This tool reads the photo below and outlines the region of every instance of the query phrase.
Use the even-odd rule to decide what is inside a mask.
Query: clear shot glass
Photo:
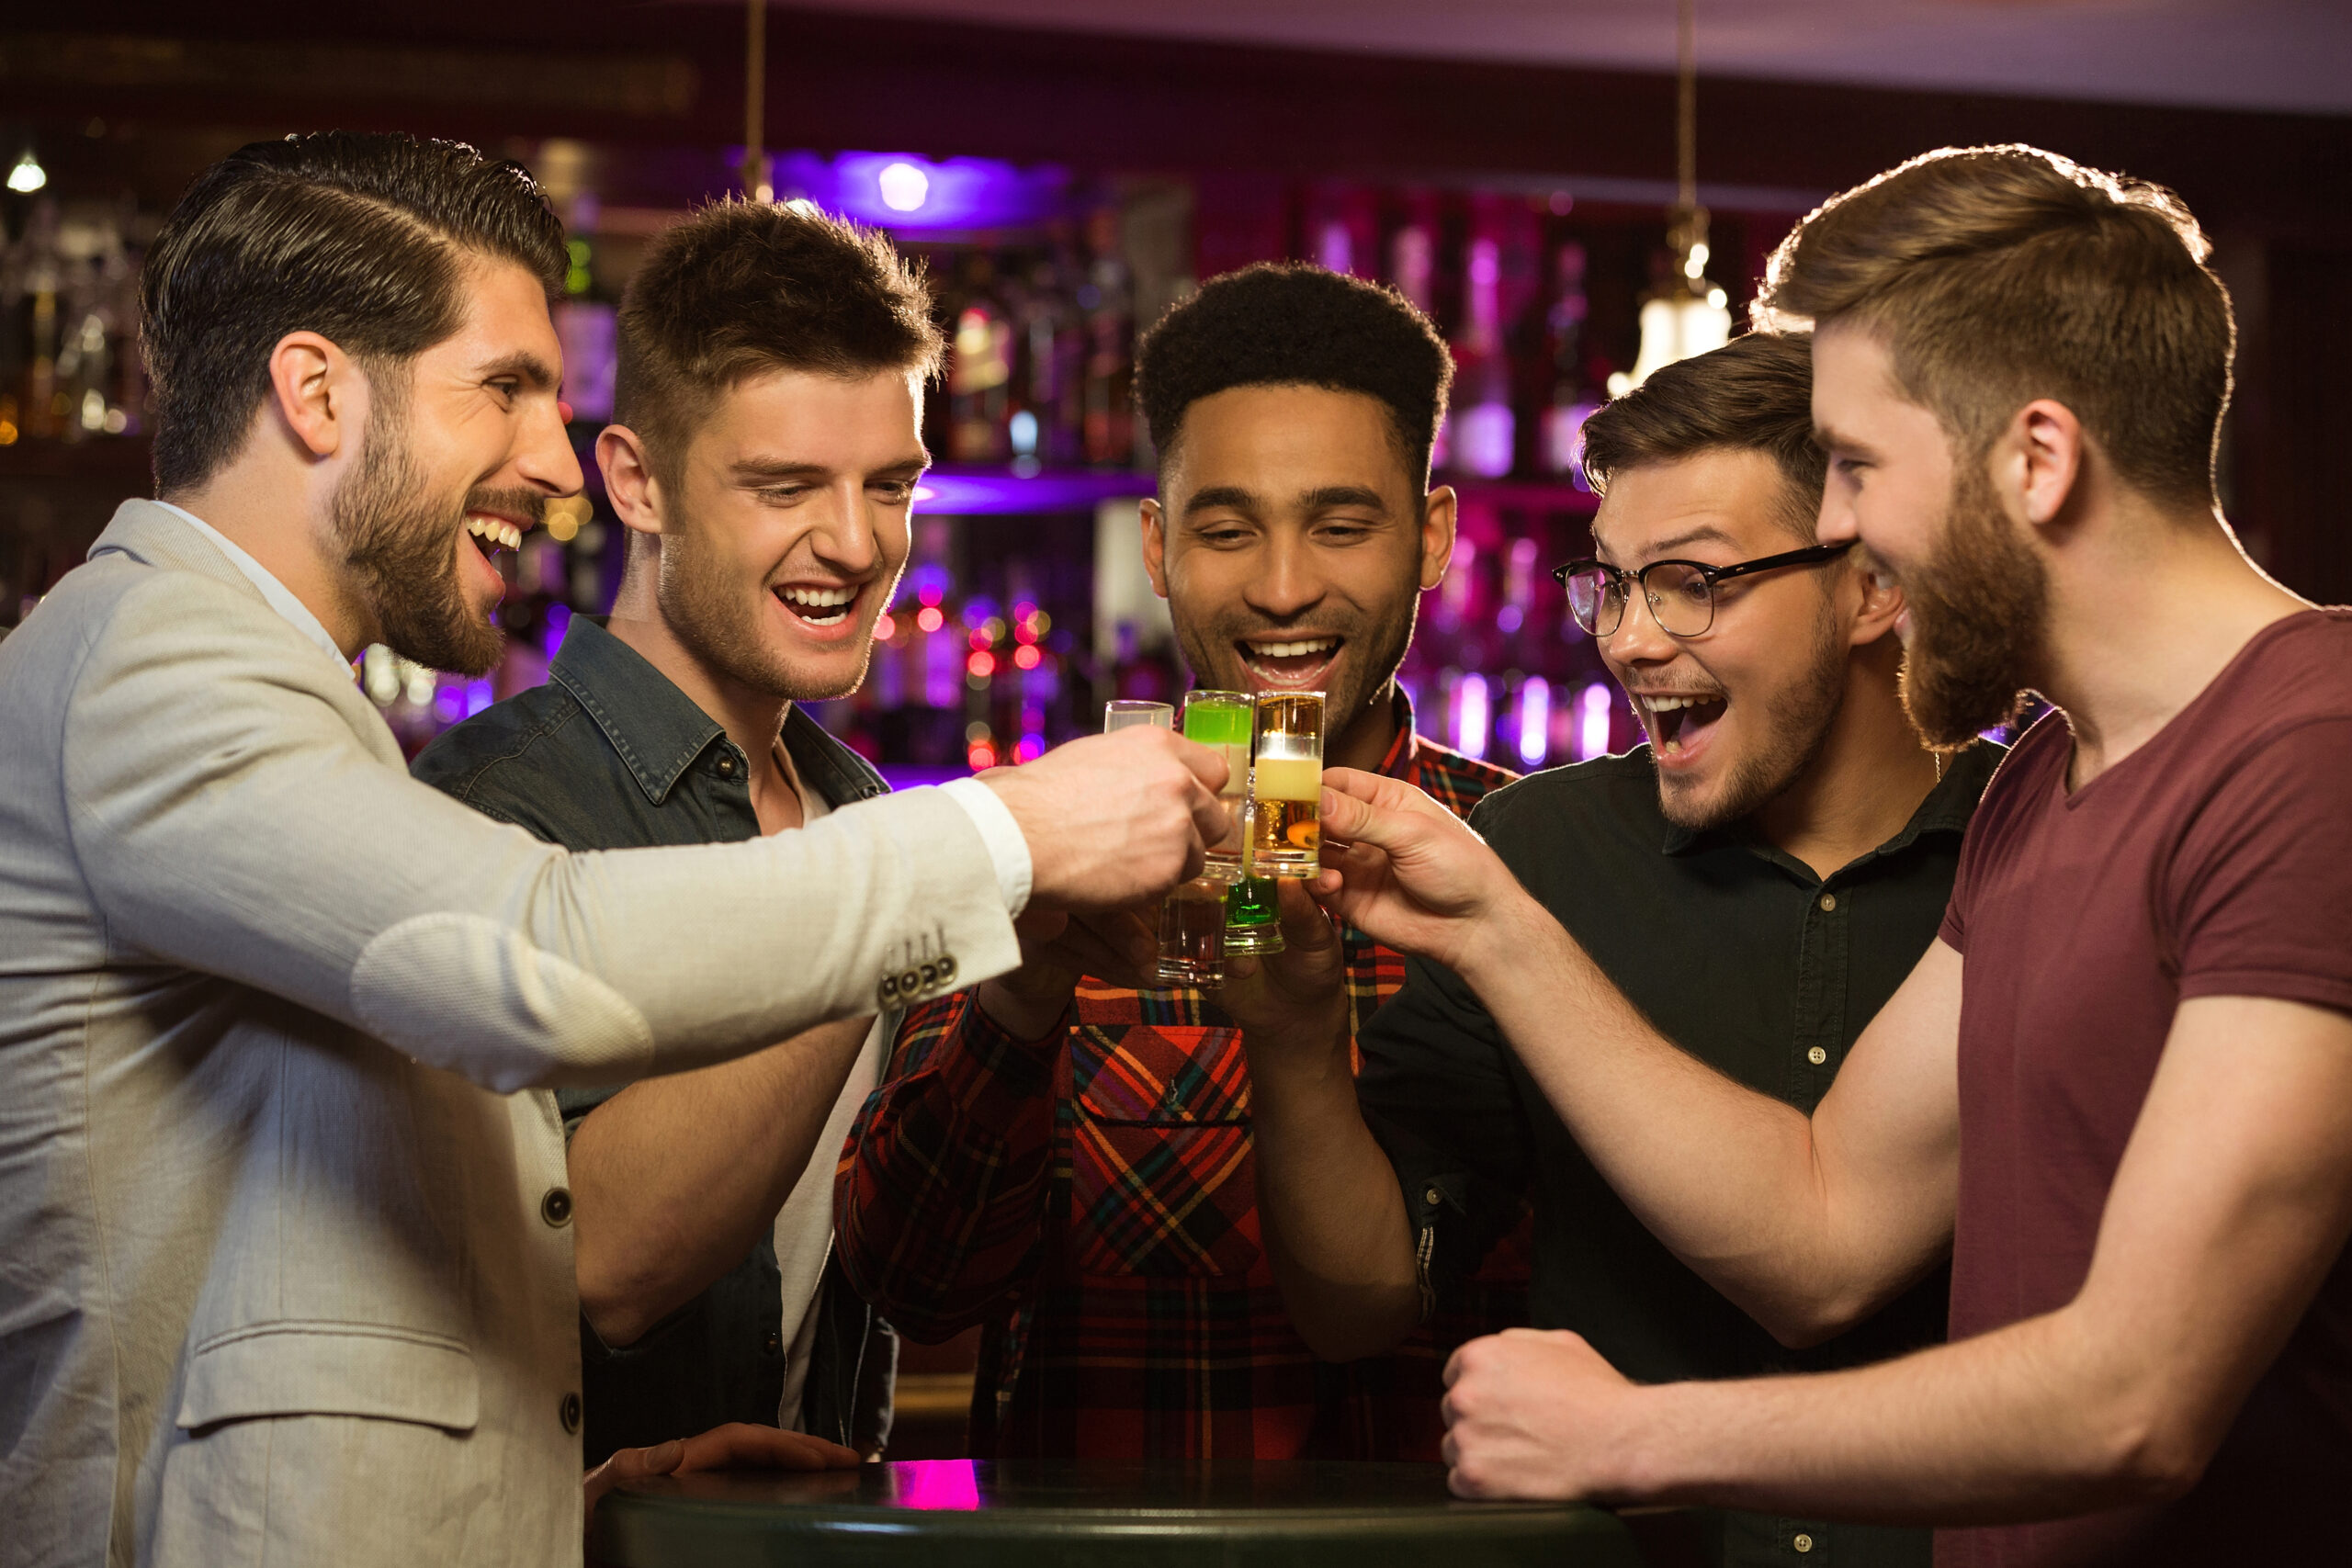
[[[1159,702],[1121,699],[1106,703],[1103,728],[1104,734],[1136,726],[1150,726],[1164,728],[1173,728],[1175,713],[1171,705]]]

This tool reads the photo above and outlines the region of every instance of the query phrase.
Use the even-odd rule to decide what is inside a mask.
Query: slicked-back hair
[[[1808,543],[1815,539],[1826,471],[1826,455],[1814,440],[1811,404],[1812,372],[1809,334],[1750,333],[1719,348],[1660,367],[1635,389],[1610,402],[1589,419],[1583,429],[1583,468],[1594,491],[1604,495],[1613,477],[1630,468],[1717,451],[1754,451],[1771,458],[1785,483],[1781,520]]]
[[[1967,456],[1978,457],[2023,404],[2044,396],[2068,406],[2127,485],[2158,501],[2210,508],[2220,426],[2230,395],[2234,329],[2228,294],[2207,263],[2211,248],[2193,216],[2172,192],[2145,182],[2104,173],[2026,145],[1938,150],[1838,196],[1807,217],[1774,252],[1757,309],[1758,325],[1856,321],[1886,341],[1903,393],[1933,413]]]
[[[269,388],[269,358],[277,342],[297,330],[320,333],[370,371],[402,363],[455,333],[465,317],[464,276],[469,260],[489,257],[522,265],[553,295],[560,287],[566,261],[562,227],[529,171],[455,141],[334,131],[249,144],[196,176],[145,256],[141,281],[141,343],[153,385],[153,477],[160,495],[198,487],[241,451]],[[405,392],[405,381],[382,390],[390,404]]]
[[[693,434],[723,392],[746,378],[778,369],[846,378],[900,370],[930,378],[940,367],[944,342],[931,318],[932,296],[920,266],[908,264],[882,233],[779,204],[729,198],[706,206],[659,236],[639,263],[619,312],[614,420],[638,433],[657,476],[673,483]]]
[[[1201,399],[1238,387],[1293,385],[1363,394],[1385,405],[1406,471],[1417,487],[1426,487],[1434,434],[1445,413],[1453,366],[1444,342],[1428,318],[1393,289],[1302,263],[1258,264],[1212,279],[1165,314],[1138,344],[1135,397],[1163,465],[1177,447],[1186,410]]]

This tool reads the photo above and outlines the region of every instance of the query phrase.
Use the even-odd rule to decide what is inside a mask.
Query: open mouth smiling
[[[1633,698],[1661,759],[1672,761],[1697,747],[1713,729],[1727,709],[1727,697],[1712,694],[1635,693]]]
[[[1261,687],[1314,690],[1343,649],[1345,639],[1337,636],[1318,635],[1237,640],[1235,645],[1247,670]]]
[[[839,626],[854,613],[861,589],[854,586],[829,586],[789,584],[775,588],[773,592],[790,615],[812,627],[828,628]]]

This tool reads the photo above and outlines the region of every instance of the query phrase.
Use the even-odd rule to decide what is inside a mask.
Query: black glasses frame
[[[1823,564],[1849,554],[1853,541],[1839,544],[1819,545],[1721,567],[1687,559],[1667,558],[1650,562],[1632,573],[1589,557],[1553,569],[1552,576],[1565,590],[1571,576],[1596,571],[1622,591],[1627,581],[1637,581],[1656,620],[1657,608],[1648,587],[1648,574],[1666,567],[1683,567],[1699,573],[1709,591],[1707,623],[1694,631],[1667,631],[1670,637],[1697,637],[1711,629],[1715,608],[1714,590],[1720,582],[1747,575],[1790,567]],[[1612,636],[1622,623],[1627,595],[1621,598],[1617,618],[1606,626],[1584,626],[1584,629],[1599,639]],[[1574,616],[1573,597],[1569,606]]]

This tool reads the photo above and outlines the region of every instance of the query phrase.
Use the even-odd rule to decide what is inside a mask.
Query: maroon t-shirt
[[[2073,739],[2062,715],[2050,715],[2019,740],[1989,786],[1969,831],[1941,938],[1966,955],[1959,1044],[1961,1158],[1951,1324],[1955,1340],[2065,1306],[2084,1284],[2109,1191],[2182,999],[2203,996],[2270,997],[2352,1012],[2352,608],[2296,614],[2262,630],[2182,712],[2142,747],[2071,795],[2065,787]],[[2352,1267],[2340,1256],[2292,1337],[2244,1404],[2203,1481],[2180,1502],[2049,1524],[1939,1532],[1940,1568],[2013,1568],[2083,1562],[2317,1561],[2352,1549]],[[2247,1040],[2246,1071],[2263,1071],[2259,1040]]]

